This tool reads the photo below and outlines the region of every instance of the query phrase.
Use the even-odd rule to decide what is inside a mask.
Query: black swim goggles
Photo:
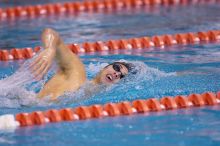
[[[114,67],[113,68],[116,72],[120,72],[120,79],[121,79],[125,77],[126,76],[122,74],[120,64],[116,63],[111,65]]]

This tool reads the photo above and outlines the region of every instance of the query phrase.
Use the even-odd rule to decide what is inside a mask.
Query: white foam
[[[5,77],[5,78],[0,80],[0,96],[1,102],[0,107],[4,107],[15,108],[22,106],[30,106],[37,105],[44,106],[45,104],[48,105],[44,100],[40,100],[36,98],[36,94],[34,91],[38,88],[40,89],[46,81],[47,79],[45,78],[36,83],[36,81],[31,73],[29,69],[30,62],[36,58],[37,57],[35,57],[31,59],[24,62],[24,63],[15,73],[10,76]],[[27,87],[28,85],[28,89],[27,91]]]

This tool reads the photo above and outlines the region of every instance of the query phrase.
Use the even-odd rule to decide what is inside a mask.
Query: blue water
[[[41,88],[43,83],[53,74],[55,67],[51,69],[45,79],[39,82],[34,82],[25,65],[19,71],[18,69],[25,61],[20,61],[0,62],[0,97],[1,101],[0,110],[0,114],[27,112],[38,110],[46,110],[51,108],[74,107],[81,105],[102,104],[109,102],[117,102],[127,100],[131,101],[135,99],[146,99],[152,97],[160,98],[164,96],[173,96],[181,94],[186,95],[193,93],[202,93],[206,91],[210,91],[215,92],[220,90],[220,48],[220,43],[213,43],[209,44],[202,44],[183,46],[166,47],[164,51],[160,49],[156,49],[152,51],[140,50],[121,51],[119,55],[112,52],[104,55],[100,53],[80,56],[86,67],[88,78],[91,79],[104,66],[108,63],[122,59],[136,64],[139,71],[137,75],[129,75],[121,82],[89,98],[80,100],[82,92],[72,93],[59,98],[59,103],[51,103],[47,101],[41,102],[34,98],[35,92]],[[219,124],[220,119],[219,106],[207,107],[168,111],[157,113],[152,113],[101,119],[93,119],[84,121],[68,122],[32,127],[19,128],[15,130],[7,131],[0,131],[0,145],[101,145],[160,145],[169,146],[204,145],[220,145],[219,139],[220,133]],[[0,29],[0,48],[27,47],[33,47],[40,44],[40,34],[42,29],[46,27],[51,27],[60,32],[66,43],[126,38],[144,36],[150,36],[158,34],[174,33],[196,31],[202,31],[212,29],[220,29],[220,5],[195,5],[184,7],[159,7],[143,8],[139,10],[121,10],[116,13],[103,14],[99,13],[92,14],[82,13],[76,16],[44,17],[33,19],[24,18],[17,20],[5,20],[1,22]],[[176,75],[179,71],[183,75]]]
[[[0,39],[5,41],[0,41],[0,48],[28,47],[27,46],[31,47],[40,45],[40,35],[42,30],[46,27],[51,27],[60,32],[66,43],[78,43],[87,41],[91,41],[115,39],[148,36],[163,34],[169,34],[185,32],[200,31],[204,31],[212,29],[220,29],[220,24],[219,5],[195,5],[191,6],[160,7],[159,6],[151,7],[145,7],[138,9],[124,10],[120,10],[103,14],[104,13],[81,13],[74,15],[44,16],[31,19],[25,17],[13,20],[2,20],[0,27]]]

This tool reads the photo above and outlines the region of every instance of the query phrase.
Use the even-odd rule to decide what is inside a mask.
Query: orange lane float
[[[3,19],[12,19],[16,18],[25,17],[35,18],[38,16],[44,15],[48,16],[52,15],[69,14],[73,14],[81,12],[97,12],[102,11],[102,12],[115,10],[123,8],[138,8],[142,6],[153,6],[157,5],[168,6],[177,5],[204,4],[208,4],[210,3],[215,4],[219,3],[219,0],[166,0],[86,0],[84,1],[73,2],[57,3],[40,4],[36,5],[20,6],[4,8],[0,8],[0,20]]]
[[[215,93],[211,92],[206,92],[202,94],[191,94],[188,96],[181,96],[181,95],[174,97],[164,97],[160,99],[156,98],[145,99],[147,100],[141,99],[135,100],[131,102],[127,101],[116,103],[107,103],[104,105],[100,105],[82,106],[74,108],[57,109],[53,109],[46,111],[35,111],[31,113],[20,113],[15,115],[15,120],[18,124],[18,126],[26,126],[41,125],[46,123],[50,123],[66,121],[86,120],[94,118],[103,118],[108,116],[112,117],[116,116],[129,115],[140,113],[158,112],[166,110],[173,110],[177,109],[194,107],[203,106],[211,106],[216,105],[220,103],[220,92]]]
[[[209,30],[211,31],[201,32],[193,32],[177,34],[172,34],[174,35],[167,34],[159,36],[158,35],[150,37],[131,38],[129,39],[109,40],[104,42],[100,41],[94,42],[85,42],[81,44],[68,44],[69,49],[73,52],[77,54],[80,53],[87,53],[104,51],[108,51],[132,49],[142,49],[153,48],[162,49],[162,48],[171,46],[176,45],[192,45],[197,43],[201,43],[216,42],[220,40],[220,30]],[[40,47],[37,47],[33,48],[22,48],[20,49],[16,48],[9,50],[0,50],[0,60],[4,61],[13,60],[24,59],[28,59],[34,56],[40,49]]]

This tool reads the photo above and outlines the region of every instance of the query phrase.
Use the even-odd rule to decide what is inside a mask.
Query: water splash
[[[29,106],[38,105],[42,106],[46,104],[47,105],[48,105],[46,101],[47,100],[40,100],[36,98],[36,91],[39,91],[45,83],[47,81],[48,77],[46,77],[40,81],[36,81],[33,76],[29,69],[30,62],[31,62],[38,56],[35,56],[35,57],[24,62],[24,63],[14,74],[10,76],[6,76],[5,78],[0,80],[0,98],[2,102],[1,106],[0,107],[17,108],[23,106]]]
[[[175,73],[166,73],[155,68],[150,67],[141,62],[129,62],[134,64],[135,68],[138,72],[133,75],[129,75],[125,78],[118,84],[106,87],[107,86],[99,86],[93,87],[88,81],[82,88],[75,92],[68,92],[58,98],[56,102],[51,102],[48,97],[41,100],[36,98],[37,92],[42,88],[45,83],[55,72],[57,66],[53,66],[46,77],[40,81],[36,81],[31,73],[28,68],[29,64],[34,58],[25,62],[21,68],[20,68],[12,75],[0,80],[0,98],[2,102],[1,107],[14,108],[26,106],[39,106],[62,105],[70,105],[74,106],[75,104],[79,105],[84,104],[88,101],[104,101],[100,96],[106,96],[114,100],[112,97],[116,97],[123,95],[122,91],[125,92],[128,90],[134,89],[138,91],[144,89],[142,84],[148,82],[149,87],[153,81],[157,80],[162,77],[165,77],[175,75]],[[89,78],[90,79],[96,75],[103,67],[107,65],[107,63],[91,63],[88,65],[86,65],[86,71]],[[88,89],[90,90],[91,94],[88,95]],[[128,62],[126,60],[119,60],[122,61]],[[94,92],[95,89],[98,92]],[[87,91],[85,94],[85,90]]]
[[[128,75],[118,83],[111,86],[100,86],[94,89],[93,88],[90,90],[102,89],[98,91],[100,92],[94,92],[88,96],[85,93],[85,88],[91,88],[92,86],[88,83],[79,90],[78,92],[65,94],[64,96],[59,97],[59,104],[67,104],[73,106],[77,105],[92,104],[110,102],[117,102],[126,99],[130,100],[135,95],[137,95],[144,92],[141,91],[148,87],[152,86],[153,83],[161,78],[163,78],[173,76],[177,75],[176,74],[175,72],[169,73],[164,72],[159,70],[160,69],[153,68],[148,66],[142,62],[136,61],[129,62],[125,60],[118,60],[121,61],[126,62],[134,64],[135,68],[133,69],[137,70],[136,74],[130,74]],[[86,68],[88,69],[86,70],[88,75],[93,77],[105,66],[109,64],[105,63],[100,63],[94,64],[90,63]]]

